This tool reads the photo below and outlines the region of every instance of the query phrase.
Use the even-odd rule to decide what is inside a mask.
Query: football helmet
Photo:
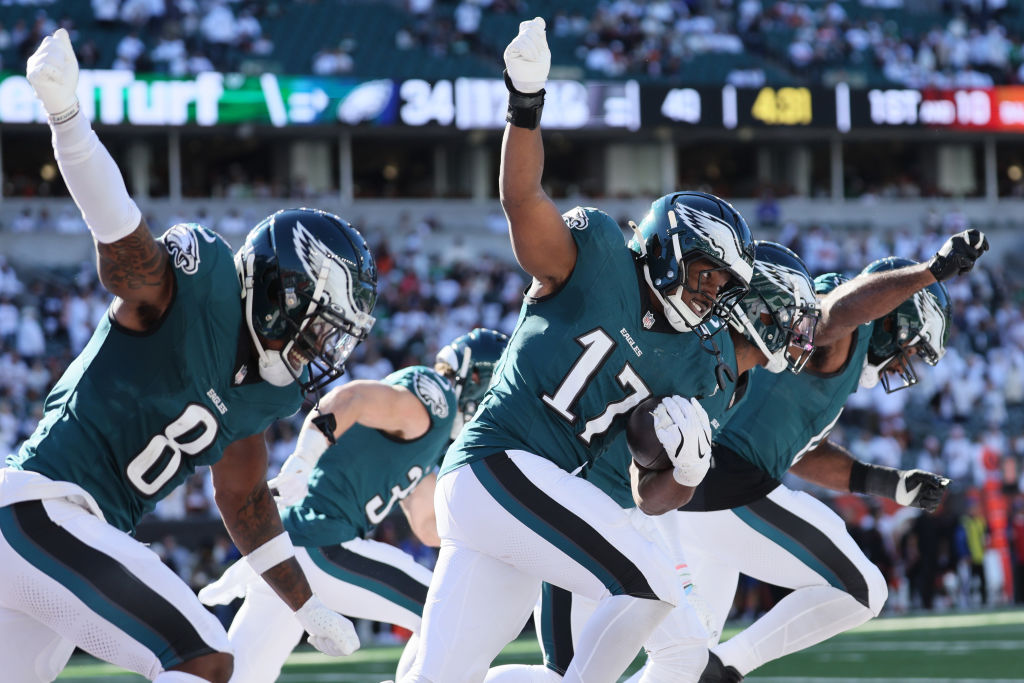
[[[259,356],[260,375],[267,381],[281,387],[295,380],[307,392],[320,390],[343,373],[345,361],[358,343],[367,337],[375,321],[371,314],[376,298],[377,271],[374,260],[361,234],[347,222],[337,216],[317,209],[300,208],[279,211],[266,218],[251,230],[235,257],[235,264],[241,280],[246,322]],[[266,348],[266,341],[285,342],[280,351]]]
[[[467,334],[458,337],[437,352],[434,363],[445,364],[451,368],[455,377],[450,377],[454,386],[458,409],[452,434],[454,438],[465,424],[474,414],[481,400],[489,387],[499,360],[508,342],[508,337],[504,334],[487,328],[476,328]]]
[[[945,354],[951,326],[951,305],[947,289],[942,283],[936,282],[920,290],[890,313],[874,321],[866,362],[860,381],[862,387],[871,388],[880,381],[887,393],[913,386],[918,380],[911,358],[915,355],[934,367]],[[863,273],[881,272],[916,265],[917,261],[896,257],[887,257],[874,262],[865,268]]]
[[[734,325],[769,359],[766,368],[775,374],[789,368],[794,374],[801,370],[813,352],[814,333],[820,313],[812,279],[802,259],[783,245],[768,241],[755,241],[755,260],[750,290],[735,308]]]
[[[711,334],[704,325],[713,314],[728,320],[732,317],[732,307],[747,293],[753,272],[754,248],[749,228],[741,215],[727,202],[713,195],[700,192],[674,192],[656,200],[638,226],[630,222],[635,234],[628,247],[639,255],[647,283],[663,306],[666,317],[673,328],[681,332],[696,331],[706,338]],[[716,265],[714,270],[726,271],[730,280],[713,296],[704,293],[700,284],[696,290],[689,288],[687,275],[688,265],[694,258],[704,258]],[[684,291],[703,297],[709,306],[699,314],[682,299]]]

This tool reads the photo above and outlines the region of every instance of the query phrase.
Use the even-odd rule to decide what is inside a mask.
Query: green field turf
[[[752,683],[886,683],[948,682],[1024,683],[1024,611],[1000,611],[982,613],[878,619],[817,646],[771,663],[746,679]],[[401,648],[395,647],[369,647],[345,659],[331,659],[312,651],[301,651],[292,655],[279,681],[283,683],[375,683],[392,677]],[[118,673],[117,669],[85,657],[76,657],[58,680],[64,683],[139,683],[146,680],[138,676]],[[539,663],[539,652],[534,639],[521,639],[508,646],[496,663]]]

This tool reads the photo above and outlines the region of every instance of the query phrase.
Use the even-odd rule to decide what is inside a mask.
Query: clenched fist
[[[40,45],[28,60],[26,72],[27,78],[48,115],[54,123],[59,123],[72,117],[78,111],[78,100],[76,95],[79,73],[79,67],[66,30],[61,27],[51,36],[45,37]]]
[[[504,59],[508,76],[515,90],[523,94],[536,93],[544,89],[551,66],[551,54],[546,40],[545,23],[542,18],[537,17],[532,20],[521,22],[519,34],[513,39],[504,51]]]

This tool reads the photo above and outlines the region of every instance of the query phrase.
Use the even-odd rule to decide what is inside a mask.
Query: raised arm
[[[428,431],[431,423],[428,410],[414,393],[403,387],[370,380],[357,380],[332,390],[321,399],[317,407],[306,416],[298,437],[295,450],[284,463],[278,476],[268,483],[276,492],[278,502],[285,505],[297,503],[307,495],[309,475],[331,443],[319,425],[325,425],[336,439],[357,423],[370,428],[381,430],[398,439],[405,440],[417,439]]]
[[[66,184],[96,242],[99,277],[105,288],[117,297],[113,306],[114,318],[123,326],[136,331],[147,331],[158,321],[170,303],[173,293],[173,275],[166,249],[153,238],[138,208],[129,196],[122,177],[110,154],[100,142],[80,108],[76,93],[79,69],[67,31],[59,28],[52,36],[46,36],[27,64],[27,77],[48,114],[55,157]]]
[[[211,466],[216,502],[230,536],[253,570],[263,578],[292,610],[310,636],[310,642],[324,653],[336,656],[349,654],[359,647],[359,641],[351,622],[329,609],[313,595],[307,580],[294,556],[294,549],[285,531],[266,482],[267,452],[263,434],[258,434],[234,442],[227,447],[220,461]]]
[[[844,448],[826,439],[789,468],[791,472],[808,481],[837,491],[869,494],[889,498],[904,506],[914,506],[932,513],[938,507],[950,482],[948,478],[921,470],[898,470],[887,467],[863,463],[857,460]]]
[[[976,260],[989,246],[984,234],[973,228],[951,236],[936,255],[926,263],[893,270],[861,274],[831,291],[821,301],[821,315],[815,333],[815,346],[827,347],[850,335],[858,326],[886,315],[921,289],[935,282],[942,281],[969,271]]]
[[[510,91],[508,121],[504,134],[499,179],[500,199],[508,221],[513,252],[521,267],[540,284],[531,291],[536,297],[557,290],[570,275],[575,264],[576,247],[558,209],[544,191],[541,184],[544,160],[544,151],[539,125],[543,105],[544,87],[550,67],[550,52],[546,43],[544,19],[538,18],[520,23],[520,32],[505,50],[506,83]]]

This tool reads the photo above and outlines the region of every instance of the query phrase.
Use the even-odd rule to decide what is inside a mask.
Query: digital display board
[[[116,70],[81,70],[77,95],[88,118],[110,126],[123,124],[165,126],[253,123],[281,127],[289,125],[332,124],[391,126],[438,126],[462,129],[503,129],[508,91],[501,79],[460,79],[432,82],[416,79],[397,81],[389,79],[363,80],[330,77],[204,73],[192,78],[175,79]],[[641,126],[640,87],[635,81],[593,82],[550,80],[547,85],[544,127],[550,129],[617,128],[637,131]],[[46,122],[46,118],[25,76],[0,72],[0,123]]]
[[[211,72],[184,79],[120,70],[81,70],[77,94],[87,117],[105,125],[202,126],[249,124],[279,127],[308,125],[390,127],[436,127],[460,130],[501,129],[505,124],[507,91],[501,78],[466,78],[432,81],[277,75],[273,73],[250,75]],[[796,85],[752,87],[693,87],[644,84],[633,81],[579,81],[554,79],[547,82],[543,126],[547,130],[611,130],[636,131],[646,127],[698,128],[725,131],[746,128],[784,130],[812,129],[838,131],[881,129],[941,129],[1024,133],[1024,86],[944,90],[890,89],[852,89],[842,82],[833,88],[812,88]],[[47,119],[24,75],[0,71],[0,123],[44,123]]]

